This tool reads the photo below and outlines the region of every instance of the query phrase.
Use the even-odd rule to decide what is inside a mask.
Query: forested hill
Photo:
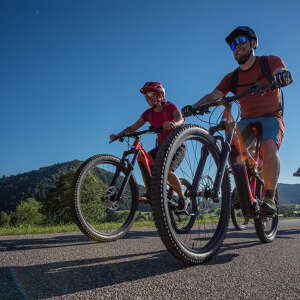
[[[4,175],[0,180],[0,211],[13,211],[21,200],[25,200],[26,198],[33,197],[38,200],[42,197],[45,197],[49,189],[53,187],[61,175],[72,168],[78,168],[81,162],[78,160],[74,160],[69,162],[55,164],[47,167],[45,167],[25,173],[6,177]],[[300,204],[300,184],[287,184],[279,183],[278,187],[281,204]],[[144,188],[139,185],[140,192],[144,192]],[[101,179],[105,182],[104,178]]]
[[[280,203],[289,204],[300,204],[300,184],[289,184],[279,183],[278,185],[279,197]]]
[[[72,168],[76,168],[82,163],[78,160],[68,162],[55,164],[47,167],[43,167],[38,170],[35,170],[21,174],[5,177],[4,175],[0,180],[0,211],[9,211],[14,210],[16,206],[20,201],[33,196],[37,200],[42,197],[45,197],[49,189],[53,187],[61,175]]]

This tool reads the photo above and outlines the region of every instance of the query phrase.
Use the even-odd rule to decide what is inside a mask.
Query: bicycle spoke
[[[108,157],[99,155],[92,164],[88,164],[80,175],[76,191],[75,202],[75,213],[79,221],[79,225],[83,232],[88,234],[92,238],[96,240],[107,240],[124,232],[122,228],[133,221],[136,208],[136,202],[133,206],[133,200],[136,196],[135,190],[133,191],[135,184],[128,182],[120,198],[117,197],[123,181],[126,175],[123,170],[119,169],[119,161],[109,155]]]
[[[195,198],[199,212],[194,221],[194,225],[189,232],[182,234],[181,232],[178,236],[178,239],[186,246],[194,250],[198,250],[204,247],[206,243],[208,243],[216,231],[219,220],[218,212],[219,206],[209,198],[203,196]],[[201,153],[202,147],[207,147],[198,140],[194,138],[192,139],[185,140],[186,152],[184,159],[179,167],[175,172],[178,178],[183,178],[191,183],[196,172],[200,159],[199,153]],[[210,192],[213,187],[213,179],[215,178],[217,170],[217,165],[211,153],[209,153],[204,163],[202,175],[200,178],[198,185],[198,192]]]

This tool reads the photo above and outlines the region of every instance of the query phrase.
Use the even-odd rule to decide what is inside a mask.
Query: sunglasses
[[[147,92],[145,95],[148,97],[153,98],[151,97],[155,97],[158,95],[156,93],[149,91],[151,92]]]
[[[230,47],[233,52],[235,50],[237,45],[241,46],[242,45],[246,43],[248,39],[247,37],[243,36],[236,38],[231,42]]]

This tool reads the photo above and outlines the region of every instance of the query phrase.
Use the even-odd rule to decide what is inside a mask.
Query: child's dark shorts
[[[173,157],[170,167],[170,171],[175,171],[179,166],[183,160],[185,155],[186,149],[185,145],[183,144],[178,148]],[[152,158],[154,160],[156,156],[158,151],[158,147],[156,147],[148,152],[148,153]]]

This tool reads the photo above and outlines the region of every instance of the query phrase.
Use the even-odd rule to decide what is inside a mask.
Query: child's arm
[[[123,135],[135,132],[136,131],[143,126],[146,122],[144,119],[140,118],[139,120],[132,125],[128,127],[122,131],[118,134],[111,134],[110,136],[110,140],[112,141]]]
[[[180,126],[183,125],[184,121],[184,120],[181,113],[178,109],[176,109],[173,111],[173,115],[174,121],[170,122],[168,121],[164,122],[163,127],[164,129],[169,130]]]

